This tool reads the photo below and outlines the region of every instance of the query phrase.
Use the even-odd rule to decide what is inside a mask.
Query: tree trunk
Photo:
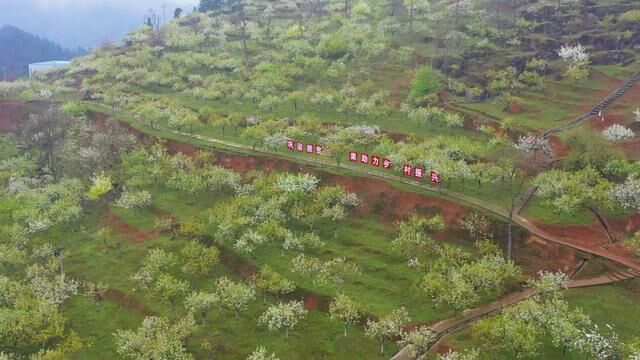
[[[289,334],[289,328],[287,327],[285,327],[285,340],[288,340]]]
[[[513,214],[513,208],[512,208],[509,213],[508,222],[508,229],[507,250],[507,259],[511,261],[512,247],[512,234]]]
[[[349,323],[345,322],[344,327],[344,337],[348,336],[347,335],[347,330],[348,324]]]
[[[616,242],[617,240],[610,225],[609,224],[602,214],[593,206],[589,205],[585,205],[586,210],[587,209],[594,214],[599,221],[603,227],[609,239],[609,243],[612,244]]]

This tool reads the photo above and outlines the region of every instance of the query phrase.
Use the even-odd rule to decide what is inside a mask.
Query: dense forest
[[[58,44],[47,39],[27,32],[13,26],[7,25],[0,28],[0,70],[6,71],[7,78],[23,76],[28,74],[28,64],[34,62],[56,60],[69,60],[80,55],[84,55],[87,51],[81,48],[73,50],[65,49]]]

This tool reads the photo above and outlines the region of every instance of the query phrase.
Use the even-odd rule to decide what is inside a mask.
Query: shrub
[[[602,133],[606,139],[614,142],[619,141],[625,140],[631,138],[635,136],[634,132],[630,129],[621,125],[617,124],[613,124],[605,129]]]
[[[410,91],[409,96],[413,98],[421,98],[428,95],[435,93],[442,85],[442,76],[440,72],[436,70],[429,66],[423,66],[416,71],[414,78],[412,82]]]
[[[640,232],[636,232],[634,236],[625,242],[628,249],[634,254],[638,256],[640,256]]]
[[[88,110],[86,106],[78,102],[67,102],[69,103],[65,103],[62,107],[62,110],[68,114],[74,117],[78,117],[85,116],[88,112]]]
[[[339,33],[335,33],[328,36],[323,39],[319,42],[317,50],[320,55],[325,58],[334,59],[340,59],[348,53],[349,49],[349,42],[347,38],[343,35]]]
[[[640,10],[630,10],[620,15],[619,20],[620,23],[627,24],[636,24],[640,23]]]

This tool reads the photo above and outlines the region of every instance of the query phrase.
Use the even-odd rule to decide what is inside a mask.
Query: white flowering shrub
[[[127,209],[142,209],[147,207],[151,205],[152,201],[151,195],[148,191],[144,190],[135,192],[132,192],[125,190],[122,194],[120,198],[116,201],[115,205]]]
[[[285,332],[285,338],[288,338],[289,330],[295,327],[298,322],[305,317],[308,312],[304,307],[303,301],[293,301],[286,303],[281,303],[271,306],[262,314],[258,320],[258,323],[264,326],[270,331],[274,331],[283,329]]]
[[[602,131],[602,135],[609,141],[617,142],[629,139],[634,137],[635,133],[630,129],[621,125],[617,124],[613,124]]]
[[[276,185],[278,188],[286,192],[299,192],[308,193],[315,190],[319,182],[319,179],[313,175],[309,174],[293,174],[285,173],[287,174],[282,174],[277,178]]]
[[[561,47],[561,48],[558,52],[558,54],[562,60],[567,62],[574,63],[589,63],[589,55],[586,50],[581,44],[576,44],[578,45],[572,46],[566,45]]]
[[[273,353],[269,354],[266,348],[262,346],[258,346],[249,356],[246,360],[279,360],[275,353]]]
[[[533,152],[534,154],[538,153],[542,153],[545,157],[550,158],[554,157],[554,152],[550,145],[548,138],[540,136],[530,135],[525,136],[520,136],[517,142],[514,146],[517,150],[523,153],[529,153]]]
[[[640,178],[634,177],[628,177],[623,184],[618,184],[611,189],[610,189],[609,193],[612,199],[621,207],[627,209],[632,209],[640,211]]]
[[[17,94],[29,89],[31,85],[28,81],[24,81],[20,81],[10,82],[0,82],[0,97],[6,97],[13,94]]]

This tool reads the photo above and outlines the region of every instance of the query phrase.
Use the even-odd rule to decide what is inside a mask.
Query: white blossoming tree
[[[193,356],[187,352],[184,346],[185,339],[195,330],[195,322],[192,316],[188,316],[172,323],[166,318],[152,316],[144,319],[140,328],[136,330],[117,330],[114,335],[117,347],[117,352],[123,357],[129,359],[159,359],[192,360]]]
[[[265,326],[269,331],[284,330],[285,337],[288,341],[289,330],[295,327],[298,322],[305,317],[308,312],[301,301],[291,301],[287,303],[281,303],[271,306],[262,314],[258,320],[259,324]]]
[[[311,174],[291,174],[287,173],[279,176],[276,181],[276,186],[280,189],[286,192],[298,192],[307,193],[311,192],[316,189],[319,179]]]
[[[612,199],[621,207],[627,209],[631,209],[636,210],[640,212],[640,177],[635,177],[631,176],[626,179],[624,183],[615,185],[609,192]]]
[[[401,307],[380,318],[379,320],[374,320],[368,319],[365,328],[365,335],[370,338],[379,340],[380,344],[380,354],[384,355],[384,344],[385,338],[391,338],[402,335],[403,326],[411,321],[411,319],[407,311],[404,307]]]
[[[353,299],[341,293],[332,301],[329,307],[329,312],[331,320],[341,320],[344,324],[344,337],[347,337],[347,329],[349,325],[357,322],[361,316],[361,305]]]
[[[526,136],[520,136],[517,142],[514,146],[519,152],[524,153],[533,153],[533,157],[535,158],[537,153],[541,153],[547,158],[554,158],[554,152],[550,145],[549,139],[546,137],[531,135]]]
[[[118,200],[116,200],[115,205],[126,209],[130,209],[141,210],[151,205],[152,201],[151,195],[148,191],[144,190],[138,191],[129,191],[125,189]]]
[[[255,299],[255,290],[250,286],[241,282],[234,282],[226,277],[220,277],[217,281],[215,295],[217,304],[223,307],[234,311],[235,317],[238,320],[240,311],[244,309],[248,306],[249,302]]]
[[[602,135],[608,140],[614,142],[618,142],[622,141],[627,140],[634,137],[635,133],[631,129],[621,125],[617,124],[613,124],[602,131]]]
[[[566,75],[576,81],[583,79],[589,76],[590,57],[587,51],[581,44],[573,46],[566,45],[561,47],[558,54],[562,60],[568,64]]]
[[[249,356],[246,360],[279,360],[275,353],[273,353],[269,354],[266,348],[262,346],[258,346]]]
[[[279,273],[274,270],[268,265],[264,265],[256,275],[252,279],[253,284],[265,294],[268,293],[275,295],[279,302],[280,297],[292,292],[295,290],[295,283],[292,281],[284,277]],[[263,295],[263,303],[266,302],[266,297]]]
[[[185,300],[185,307],[189,312],[194,313],[200,313],[201,317],[202,326],[206,326],[206,320],[208,316],[209,309],[216,303],[216,298],[215,294],[211,293],[203,292],[192,292]]]
[[[407,348],[410,355],[413,359],[417,359],[428,351],[433,344],[438,339],[438,334],[427,326],[421,326],[409,332],[402,331],[401,338],[398,342],[398,345]]]

